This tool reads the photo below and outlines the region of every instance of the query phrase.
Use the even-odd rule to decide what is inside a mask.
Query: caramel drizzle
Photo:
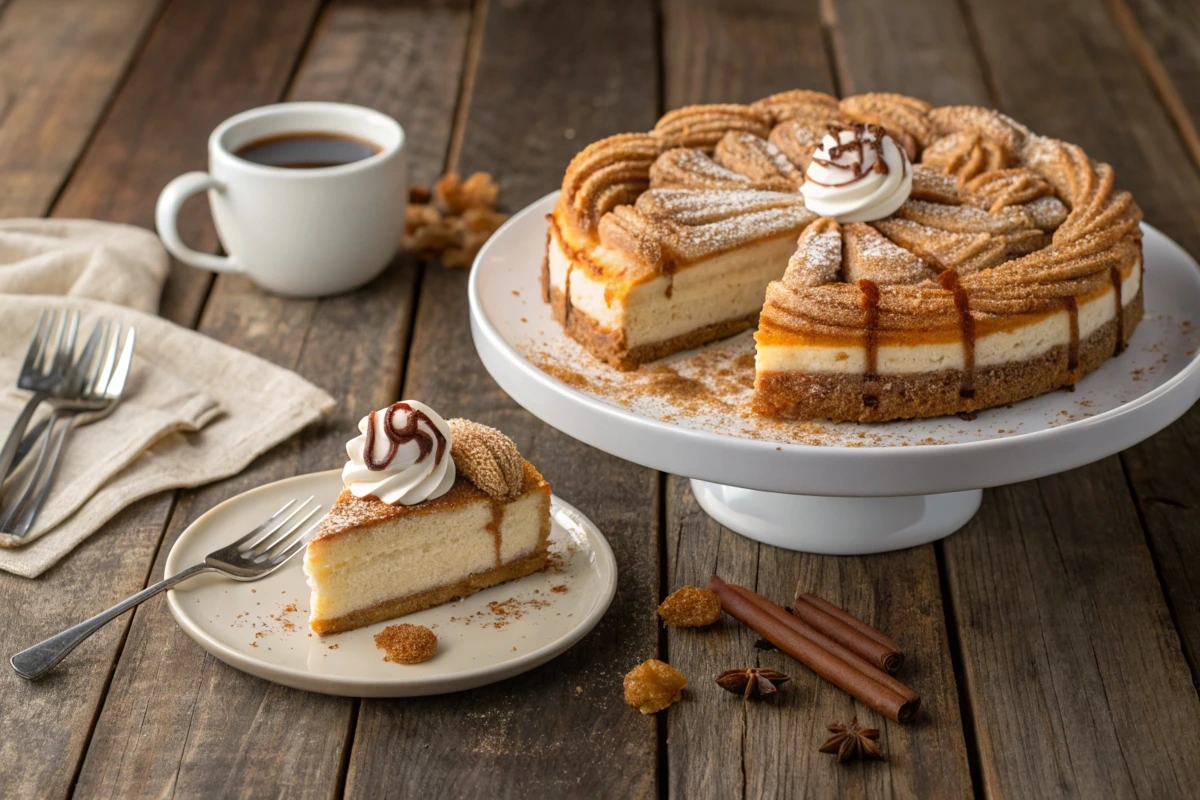
[[[502,563],[502,551],[503,537],[501,525],[502,515],[503,509],[501,504],[493,498],[490,501],[491,516],[486,528],[493,538],[495,558],[495,564],[498,568]]]
[[[551,229],[548,227],[546,238],[543,257],[541,276],[541,285],[543,301],[548,304],[551,302],[551,287],[549,261],[549,252],[552,235]],[[553,215],[548,213],[545,217],[548,225],[553,226]]]
[[[1115,300],[1116,340],[1113,353],[1114,357],[1122,352],[1125,346],[1122,296],[1122,277],[1119,269],[1115,266],[1110,269],[1110,277],[1113,285]]]
[[[880,292],[878,286],[868,279],[862,279],[857,282],[861,294],[860,303],[866,314],[866,324],[864,329],[865,339],[864,347],[866,364],[863,382],[862,403],[866,408],[876,408],[879,402],[876,385],[878,381],[877,368],[879,309]]]
[[[566,271],[564,281],[564,314],[563,323],[564,327],[568,326],[573,308],[570,289],[571,278],[574,268],[574,261],[569,261]]]
[[[1067,368],[1070,373],[1069,378],[1073,384],[1075,377],[1073,373],[1078,368],[1079,359],[1079,348],[1080,344],[1078,306],[1077,299],[1073,296],[1066,296],[1063,301],[1069,316],[1069,336]]]
[[[398,402],[387,408],[384,420],[384,433],[389,442],[386,456],[380,461],[374,460],[375,428],[375,411],[369,412],[364,451],[364,463],[370,471],[382,471],[389,466],[401,445],[415,440],[418,444],[419,454],[415,463],[419,463],[425,459],[433,449],[433,437],[418,428],[422,420],[433,430],[437,443],[434,465],[440,464],[446,448],[446,441],[444,436],[428,416],[422,411],[414,409],[406,403]],[[400,429],[394,428],[394,416],[399,410],[408,413],[406,424]]]
[[[953,293],[955,305],[959,316],[962,335],[964,365],[962,381],[959,393],[961,399],[973,399],[975,395],[974,381],[975,375],[976,327],[970,308],[970,301],[966,291],[959,282],[957,272],[953,269],[948,269],[939,273],[937,278],[943,289]]]
[[[823,159],[814,154],[811,160],[823,167],[852,171],[852,178],[842,183],[826,184],[806,176],[806,180],[820,186],[833,187],[849,186],[865,178],[871,172],[887,175],[889,168],[883,156],[883,138],[887,133],[878,125],[856,123],[849,126],[830,124],[827,129],[839,143],[827,151],[829,158]],[[864,170],[862,166],[865,160],[864,145],[868,146],[875,152],[876,160],[870,169]],[[857,153],[858,159],[849,165],[837,164],[836,160],[850,151]],[[852,131],[855,138],[849,142],[841,143],[840,134],[845,131]],[[869,132],[875,135],[875,140],[867,140],[862,137]]]

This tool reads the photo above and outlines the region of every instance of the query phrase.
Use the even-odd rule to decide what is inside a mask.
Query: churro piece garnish
[[[512,440],[497,429],[465,419],[452,419],[448,421],[452,436],[451,452],[456,468],[484,492],[497,499],[512,499],[519,495],[524,484],[524,461]]]
[[[652,714],[664,709],[681,699],[683,689],[687,684],[686,678],[677,670],[668,664],[656,659],[650,659],[633,668],[625,677],[623,686],[625,701],[643,714]]]
[[[375,645],[385,652],[384,661],[402,664],[414,664],[423,662],[433,658],[436,653],[438,640],[436,636],[428,627],[404,623],[388,626],[374,636]]]
[[[665,625],[678,627],[700,627],[713,624],[719,619],[721,611],[719,599],[713,592],[690,585],[682,587],[667,597],[659,606],[658,614]]]

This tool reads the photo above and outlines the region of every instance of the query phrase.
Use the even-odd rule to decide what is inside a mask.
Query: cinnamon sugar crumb
[[[375,645],[385,652],[384,661],[403,664],[415,664],[430,660],[436,653],[438,640],[436,636],[428,627],[403,623],[388,626],[374,636]]]
[[[653,714],[668,707],[682,698],[682,690],[687,684],[686,678],[677,670],[668,664],[656,659],[650,659],[633,668],[625,677],[623,684],[625,702],[645,714]]]
[[[565,584],[561,584],[551,587],[550,591],[554,593],[561,594],[568,592],[568,588]]]
[[[713,624],[719,619],[721,611],[720,601],[714,592],[689,585],[682,587],[666,598],[658,608],[658,614],[666,625],[678,627],[699,627]]]

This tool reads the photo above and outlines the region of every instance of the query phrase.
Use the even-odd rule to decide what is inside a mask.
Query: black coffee
[[[306,169],[335,166],[363,160],[379,153],[382,149],[373,143],[342,134],[315,132],[292,132],[265,137],[249,142],[236,150],[235,155],[248,161],[263,165],[287,168]]]

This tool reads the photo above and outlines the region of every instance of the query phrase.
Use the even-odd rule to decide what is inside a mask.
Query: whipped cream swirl
[[[912,187],[912,171],[906,152],[878,125],[856,124],[846,127],[832,126],[815,152],[805,175],[806,179],[801,189],[807,209],[821,216],[833,218],[840,222],[867,222],[885,218],[898,209],[910,195]]]
[[[425,404],[411,399],[371,413],[359,422],[360,435],[347,443],[348,461],[342,472],[343,484],[356,497],[374,496],[388,504],[412,505],[444,495],[455,482],[456,472],[451,454],[452,436],[450,428],[440,415]]]

